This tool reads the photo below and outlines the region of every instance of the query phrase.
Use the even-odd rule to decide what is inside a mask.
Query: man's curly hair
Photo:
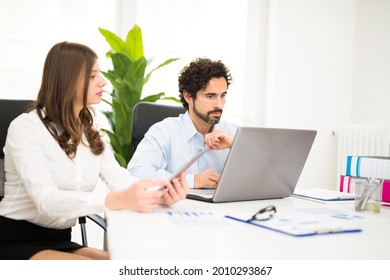
[[[187,92],[195,101],[196,95],[199,90],[204,89],[208,86],[211,79],[214,78],[219,78],[223,77],[226,81],[228,87],[232,82],[232,77],[229,70],[220,60],[216,61],[213,61],[207,58],[197,58],[188,65],[184,67],[180,73],[178,81],[179,83],[179,96],[184,108],[188,110],[188,104],[184,98],[184,92]]]

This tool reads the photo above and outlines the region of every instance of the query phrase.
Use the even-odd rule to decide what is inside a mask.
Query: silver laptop
[[[271,128],[240,127],[237,132],[232,146],[224,166],[218,185],[216,189],[192,189],[186,198],[200,200],[210,202],[226,202],[280,198],[287,197],[292,195],[309,154],[317,132],[312,130]]]

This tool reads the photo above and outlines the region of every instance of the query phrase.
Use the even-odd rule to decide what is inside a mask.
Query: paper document
[[[327,203],[348,202],[354,202],[355,196],[354,194],[350,193],[345,193],[333,190],[324,189],[316,188],[309,188],[307,189],[296,189],[293,194],[294,197],[296,197],[310,200],[322,203]]]
[[[220,226],[227,226],[229,225],[228,221],[224,217],[224,215],[219,213],[215,211],[167,211],[164,216],[168,221],[176,226],[196,226],[194,227],[203,226],[211,227]]]

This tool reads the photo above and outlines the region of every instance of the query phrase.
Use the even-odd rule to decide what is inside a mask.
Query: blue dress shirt
[[[170,117],[151,126],[143,139],[139,144],[127,168],[130,174],[136,177],[146,179],[168,179],[179,170],[193,157],[202,150],[205,146],[204,138],[196,129],[187,112],[177,117]],[[222,170],[230,149],[223,150],[211,150],[207,152],[195,163],[187,170],[187,183],[192,189],[194,185],[194,175],[210,168],[220,174]],[[220,129],[233,136],[237,133],[238,126],[234,124],[221,120],[218,124],[214,125],[213,130]]]

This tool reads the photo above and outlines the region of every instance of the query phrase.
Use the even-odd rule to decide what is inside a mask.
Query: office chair
[[[8,128],[12,120],[13,120],[22,113],[26,112],[29,106],[33,101],[31,100],[22,100],[4,99],[0,99],[0,202],[4,196],[5,171],[4,168],[4,155],[3,148],[5,144],[6,137]],[[106,230],[107,225],[105,219],[96,214],[92,214],[85,217],[79,217],[79,223],[81,228],[82,242],[84,246],[88,246],[87,236],[85,224],[86,224],[86,217],[93,221],[103,229]]]
[[[132,135],[130,153],[131,157],[132,157],[138,145],[143,138],[145,134],[152,125],[168,117],[176,117],[186,112],[186,109],[182,106],[166,105],[166,104],[147,102],[140,102],[135,105],[133,109],[132,120]]]
[[[3,148],[5,144],[6,137],[8,128],[10,123],[14,119],[20,114],[26,111],[27,107],[31,104],[32,100],[14,100],[0,99],[0,202],[4,196],[4,184],[5,180],[4,159],[4,155]]]

